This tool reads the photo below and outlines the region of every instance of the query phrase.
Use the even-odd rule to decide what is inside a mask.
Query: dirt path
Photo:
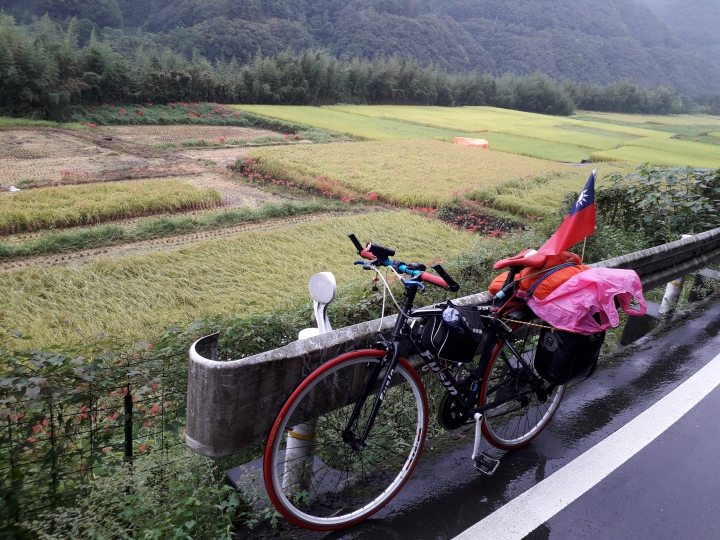
[[[246,224],[230,228],[209,231],[115,246],[80,251],[67,254],[37,257],[16,261],[0,263],[0,271],[11,271],[31,267],[53,267],[57,266],[76,267],[95,260],[132,255],[140,255],[154,252],[169,251],[204,241],[231,237],[245,232],[273,230],[291,227],[299,224],[320,221],[329,217],[358,214],[354,212],[339,212],[310,215]]]

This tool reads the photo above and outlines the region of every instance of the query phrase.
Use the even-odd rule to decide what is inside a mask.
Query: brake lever
[[[414,285],[419,287],[420,288],[421,292],[425,292],[425,286],[421,283],[417,281],[413,280],[403,280],[403,284],[407,287],[408,286],[412,286]]]

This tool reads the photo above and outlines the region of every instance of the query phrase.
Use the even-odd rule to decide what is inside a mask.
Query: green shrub
[[[104,469],[101,475],[85,486],[80,494],[79,504],[39,514],[27,527],[44,540],[91,538],[99,540],[151,539],[155,540],[192,539],[205,539],[232,540],[233,521],[247,518],[247,507],[231,487],[222,485],[224,474],[209,459],[196,455],[186,448],[179,448],[147,469],[124,465]]]

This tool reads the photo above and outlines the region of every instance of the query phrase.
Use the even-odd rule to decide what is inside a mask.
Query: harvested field
[[[165,164],[165,160],[143,158],[133,155],[109,150],[98,146],[89,141],[54,130],[11,129],[0,131],[0,188],[36,181],[60,182],[67,175],[91,175],[105,171],[147,166],[159,166]]]
[[[280,202],[287,199],[287,197],[283,198],[242,183],[233,181],[226,176],[215,173],[207,173],[201,176],[188,179],[186,183],[207,190],[213,190],[221,194],[223,207],[228,208],[247,207],[252,208],[256,208],[268,202]]]
[[[355,232],[362,241],[372,241],[396,248],[399,257],[407,261],[430,261],[455,256],[479,242],[490,242],[435,221],[404,212],[383,212],[369,215],[333,218],[280,230],[250,231],[229,239],[207,241],[168,252],[95,261],[79,268],[31,268],[6,272],[0,282],[0,312],[5,313],[4,324],[22,331],[33,338],[22,346],[39,346],[76,340],[79,330],[88,336],[101,332],[137,339],[144,335],[150,338],[171,324],[185,324],[207,314],[247,314],[268,312],[295,299],[307,300],[307,278],[316,271],[331,270],[341,283],[368,281],[368,275],[351,263],[357,258],[345,234]]]
[[[211,162],[223,168],[233,163],[239,158],[247,156],[248,152],[248,147],[234,148],[227,148],[217,147],[215,148],[189,149],[182,150],[180,155],[187,158],[207,162]]]
[[[568,166],[543,160],[489,150],[481,150],[435,141],[396,141],[392,143],[382,142],[367,142],[344,145],[264,148],[251,151],[250,156],[259,160],[259,169],[301,185],[308,185],[322,191],[328,189],[345,195],[350,191],[360,198],[375,193],[382,200],[406,206],[436,206],[464,192],[520,178],[566,171]]]
[[[208,208],[220,203],[221,195],[213,190],[196,188],[181,179],[142,180],[134,182],[112,182],[75,186],[63,186],[0,194],[0,234],[9,234],[24,231],[98,223],[119,218],[125,218],[193,208]]]
[[[179,125],[159,125],[155,126],[105,126],[99,129],[105,135],[135,144],[151,145],[163,143],[177,143],[192,140],[218,140],[222,138],[229,140],[233,139],[246,140],[261,137],[278,136],[276,132],[261,129],[227,126]]]

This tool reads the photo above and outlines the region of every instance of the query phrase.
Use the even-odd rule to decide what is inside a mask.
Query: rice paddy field
[[[10,234],[41,229],[67,227],[100,223],[112,220],[191,209],[208,208],[219,205],[222,196],[215,190],[198,188],[180,179],[167,178],[129,182],[109,182],[96,184],[60,186],[0,194],[0,208],[4,209],[0,216],[0,234]]]
[[[457,230],[444,224],[402,211],[390,211],[352,217],[337,217],[281,230],[244,233],[233,238],[203,242],[174,251],[98,261],[76,268],[36,268],[4,273],[0,285],[0,311],[5,314],[3,323],[22,330],[31,337],[34,347],[76,339],[78,327],[86,336],[100,332],[128,337],[152,336],[174,324],[186,324],[208,314],[246,314],[267,312],[292,300],[307,298],[307,277],[318,271],[332,270],[341,284],[367,280],[361,269],[353,265],[356,256],[346,234],[353,231],[363,241],[371,241],[394,247],[403,260],[428,262],[453,257],[481,242],[492,242]],[[321,245],[321,250],[308,248]]]
[[[553,217],[568,192],[579,191],[595,166],[600,176],[631,173],[639,163],[675,166],[720,167],[720,118],[703,116],[659,117],[586,113],[560,118],[485,107],[456,108],[379,106],[289,107],[242,105],[234,109],[294,123],[296,134],[273,132],[274,120],[256,124],[264,129],[220,124],[82,126],[0,119],[0,311],[3,325],[33,337],[23,345],[36,347],[66,343],[101,332],[130,340],[151,339],[170,325],[185,325],[205,315],[257,315],[307,299],[307,280],[315,271],[332,270],[341,285],[365,282],[368,277],[352,265],[355,256],[345,234],[393,246],[404,260],[450,259],[498,240],[450,227],[427,211],[466,198],[488,206],[497,220]],[[242,177],[227,168],[240,159],[257,164],[259,175]],[[450,144],[454,137],[487,138],[490,151]]]
[[[554,161],[579,162],[583,159],[626,161],[635,165],[647,162],[656,165],[708,167],[720,167],[720,146],[706,142],[684,141],[671,138],[679,127],[687,134],[696,129],[704,133],[713,132],[720,121],[717,117],[684,115],[676,117],[663,117],[582,113],[574,117],[563,118],[488,107],[464,107],[458,108],[395,106],[343,106],[321,107],[241,106],[236,108],[277,118],[335,130],[359,137],[378,140],[404,140],[422,138],[448,140],[456,136],[469,136],[488,139],[491,149]],[[647,151],[645,147],[661,151]]]
[[[581,186],[589,174],[587,167],[578,168],[555,162],[490,150],[480,150],[432,140],[413,140],[388,143],[383,141],[338,145],[323,145],[287,148],[264,148],[251,151],[249,155],[258,160],[261,170],[299,183],[332,190],[336,185],[360,198],[376,193],[381,200],[406,207],[425,206],[435,207],[454,198],[514,180],[526,181],[535,177],[563,178]],[[557,205],[568,190],[564,184],[550,199],[549,205]]]

